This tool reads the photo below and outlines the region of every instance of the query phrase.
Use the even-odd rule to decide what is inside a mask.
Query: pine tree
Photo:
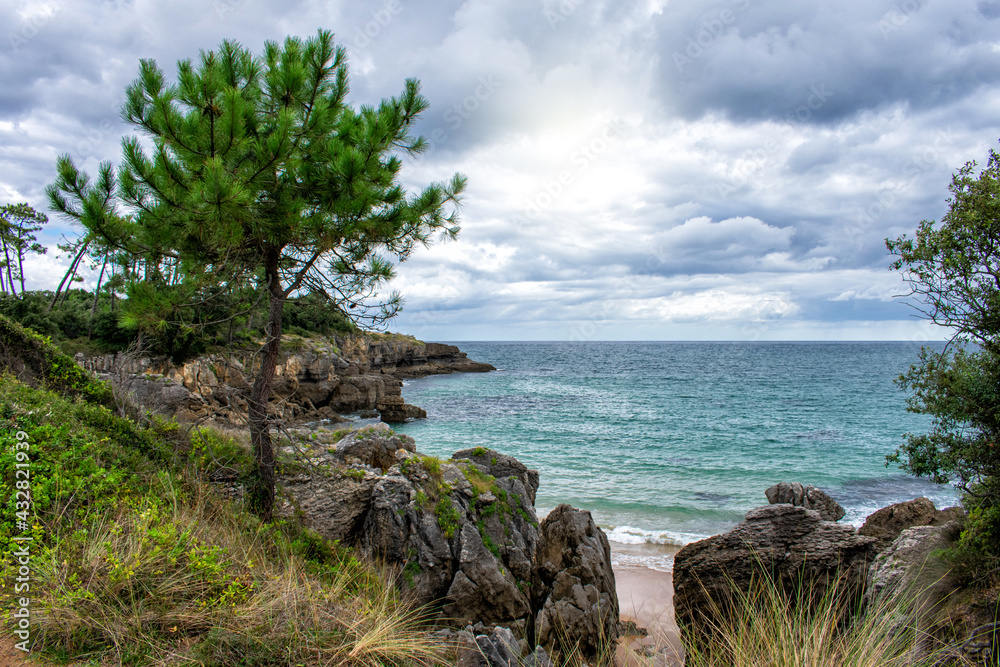
[[[46,248],[39,244],[35,235],[47,221],[47,216],[36,211],[26,203],[4,205],[0,210],[0,292],[7,292],[13,295],[25,292],[24,273],[24,259],[28,253],[45,254]]]
[[[224,41],[217,51],[203,52],[196,66],[189,60],[178,62],[177,83],[169,83],[154,61],[142,60],[138,79],[129,86],[122,116],[153,141],[150,155],[136,136],[123,140],[123,162],[116,179],[110,165],[102,165],[97,185],[91,186],[66,155],[58,161],[59,180],[47,190],[55,209],[78,213],[81,223],[108,249],[134,257],[128,299],[133,326],[155,327],[184,304],[220,300],[249,288],[267,294],[267,331],[249,402],[249,418],[257,479],[248,494],[259,515],[269,521],[274,501],[275,461],[267,410],[279,350],[284,303],[294,294],[319,294],[360,324],[377,324],[393,316],[401,306],[400,295],[379,293],[394,274],[393,261],[403,261],[417,245],[430,243],[435,233],[453,237],[458,233],[456,206],[466,181],[457,173],[448,184],[434,184],[411,195],[398,182],[403,156],[424,150],[427,141],[410,133],[414,122],[427,105],[415,80],[407,80],[402,95],[354,110],[346,101],[348,82],[345,50],[334,45],[332,34],[322,30],[306,41],[289,36],[282,45],[269,41],[259,57],[233,41]],[[109,197],[101,205],[101,189],[114,191],[121,206]]]

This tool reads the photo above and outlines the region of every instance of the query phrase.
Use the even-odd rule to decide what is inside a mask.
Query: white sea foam
[[[607,536],[610,541],[626,544],[648,544],[679,547],[705,538],[706,536],[663,530],[646,530],[626,525],[621,525],[606,531]]]
[[[641,553],[612,549],[612,566],[615,568],[631,569],[636,568],[644,568],[662,572],[670,573],[673,569],[673,553],[667,553],[655,554]]]

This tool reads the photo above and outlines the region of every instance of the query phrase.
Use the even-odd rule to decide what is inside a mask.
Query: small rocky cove
[[[404,403],[401,393],[403,379],[458,372],[486,372],[495,370],[493,366],[471,360],[455,346],[435,343],[425,343],[406,336],[385,334],[305,338],[289,335],[283,336],[281,360],[277,366],[270,409],[274,418],[284,424],[304,420],[346,421],[341,415],[359,412],[392,423],[427,416],[423,409]],[[251,377],[257,360],[256,349],[204,356],[182,363],[172,363],[168,358],[116,355],[87,358],[77,354],[77,363],[103,377],[116,376],[140,405],[159,413],[187,421],[207,420],[238,425],[244,423]]]
[[[379,559],[397,568],[399,587],[433,612],[442,639],[459,646],[457,661],[464,666],[548,666],[572,650],[590,661],[624,634],[608,538],[586,510],[561,505],[540,520],[534,506],[540,476],[516,459],[486,447],[462,450],[445,460],[419,454],[412,438],[394,433],[388,423],[427,416],[419,407],[406,404],[401,393],[403,379],[439,373],[491,371],[494,367],[470,360],[458,348],[399,336],[305,339],[285,337],[272,403],[273,418],[294,436],[281,453],[279,516],[297,520],[323,537],[356,547],[363,556]],[[831,587],[857,601],[858,614],[878,595],[915,590],[923,613],[920,627],[928,648],[937,641],[956,643],[956,659],[984,665],[999,664],[995,617],[951,576],[939,553],[957,537],[965,517],[959,508],[937,509],[925,497],[888,507],[870,516],[860,529],[839,522],[845,511],[818,488],[783,483],[766,491],[769,504],[752,510],[732,531],[684,546],[675,557],[673,577],[675,618],[685,636],[708,631],[734,593],[765,572],[790,591],[807,579],[818,597]],[[241,427],[255,358],[249,354],[211,355],[178,365],[162,359],[103,357],[76,361],[101,375],[114,375],[142,406],[187,421],[207,421]],[[383,420],[360,428],[338,428],[350,412]],[[214,479],[237,494],[236,477],[221,469]],[[296,426],[321,420],[323,428]]]

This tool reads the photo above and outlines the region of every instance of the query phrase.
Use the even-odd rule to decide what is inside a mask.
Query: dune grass
[[[950,661],[955,654],[949,647],[935,646],[931,638],[922,635],[916,595],[899,594],[862,602],[859,596],[845,594],[849,589],[842,579],[830,586],[817,602],[812,588],[806,584],[790,593],[768,574],[762,574],[744,591],[735,586],[732,601],[725,609],[715,606],[715,619],[685,636],[686,666],[693,667],[929,667],[963,662]]]

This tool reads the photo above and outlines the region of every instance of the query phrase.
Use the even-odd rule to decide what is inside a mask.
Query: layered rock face
[[[539,474],[513,458],[485,448],[458,451],[448,462],[414,452],[411,439],[393,434],[387,425],[381,424],[354,432],[334,444],[317,447],[298,472],[290,468],[281,478],[282,502],[277,514],[298,517],[305,526],[328,538],[357,546],[362,554],[399,566],[401,586],[420,602],[439,610],[441,621],[461,628],[469,626],[478,634],[507,627],[521,643],[526,655],[537,643],[557,652],[566,644],[579,645],[585,655],[595,655],[600,638],[612,643],[618,636],[618,604],[607,539],[588,512],[562,505],[540,524],[533,509]]]
[[[272,413],[283,419],[326,419],[337,422],[344,413],[376,411],[385,422],[399,422],[427,416],[421,408],[406,404],[401,395],[402,379],[457,372],[483,372],[495,370],[492,366],[470,360],[455,346],[421,342],[405,337],[344,336],[327,339],[285,336],[273,386]],[[123,360],[112,355],[90,359],[76,359],[83,367],[104,375],[120,375],[123,384],[140,405],[159,413],[175,415],[182,419],[193,420],[209,417],[221,421],[238,424],[243,422],[256,358],[252,351],[230,355],[210,355],[177,365],[164,358]]]
[[[735,586],[747,591],[751,582],[765,573],[772,576],[792,595],[802,581],[813,582],[817,600],[825,591],[827,586],[835,584],[860,594],[869,563],[875,558],[875,538],[858,535],[853,527],[823,520],[818,511],[788,504],[776,504],[757,508],[747,513],[745,520],[729,532],[687,545],[674,558],[674,604],[679,625],[690,628],[716,618],[718,608],[727,608]]]
[[[876,602],[898,598],[916,614],[896,614],[897,623],[915,623],[917,641],[912,658],[918,659],[941,643],[958,644],[964,664],[996,664],[998,653],[994,619],[975,602],[974,595],[958,586],[939,553],[954,544],[963,524],[965,512],[955,507],[938,511],[926,497],[895,504],[870,515],[860,530],[823,519],[820,510],[830,514],[831,501],[799,485],[780,485],[767,491],[770,501],[785,501],[751,510],[744,521],[729,532],[685,546],[674,558],[675,613],[684,634],[709,632],[738,590],[745,591],[765,572],[789,592],[789,604],[807,602],[794,594],[800,583],[807,584],[815,602],[835,584],[839,595],[865,596],[866,605],[846,605],[846,611],[878,608]],[[806,509],[809,504],[820,509]]]

